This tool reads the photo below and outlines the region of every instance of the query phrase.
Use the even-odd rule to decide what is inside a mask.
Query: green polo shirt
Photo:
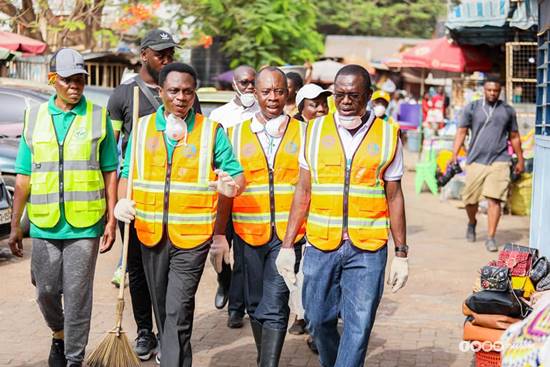
[[[214,147],[214,168],[223,170],[233,177],[237,176],[243,173],[243,170],[240,164],[235,157],[232,147],[227,136],[222,128],[219,128],[216,133],[216,139]],[[166,127],[166,120],[164,114],[164,106],[160,106],[156,113],[155,126],[157,131],[164,131]],[[121,175],[124,178],[128,178],[129,166],[129,162],[131,154],[131,140],[129,140],[126,150],[124,165]],[[177,143],[178,142],[169,138],[164,135],[165,140],[165,144],[167,148],[168,160],[169,164],[171,161],[173,152]],[[188,132],[192,132],[195,122],[195,114],[193,108],[188,114],[185,120]]]
[[[36,226],[31,222],[30,229],[30,236],[34,238],[55,239],[64,239],[93,238],[101,236],[104,230],[104,221],[102,220],[90,227],[84,228],[77,228],[70,225],[66,220],[63,206],[61,206],[61,215],[57,224],[52,228],[40,228]],[[59,142],[63,141],[76,115],[83,116],[86,114],[86,98],[83,96],[78,104],[70,111],[64,111],[58,108],[55,104],[56,95],[53,95],[48,102],[48,111],[52,118],[55,131]],[[110,119],[107,115],[107,130],[105,139],[100,144],[100,167],[101,171],[105,172],[116,171],[118,164],[118,157],[116,144]],[[21,138],[15,165],[15,173],[30,176],[32,171],[32,153],[23,135]]]

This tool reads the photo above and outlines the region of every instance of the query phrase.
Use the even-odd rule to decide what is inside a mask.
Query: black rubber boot
[[[255,343],[257,350],[257,364],[260,365],[261,352],[262,340],[262,327],[261,323],[251,318],[250,321],[251,326]]]
[[[261,355],[259,367],[278,367],[280,357],[286,334],[286,329],[278,330],[270,329],[263,326],[262,333]]]

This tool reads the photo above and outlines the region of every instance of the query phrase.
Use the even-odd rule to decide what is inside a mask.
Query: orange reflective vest
[[[346,230],[353,245],[361,249],[374,251],[382,247],[387,243],[389,228],[389,214],[384,185],[384,172],[393,160],[397,147],[399,132],[398,126],[378,118],[374,120],[350,162],[347,161],[334,118],[333,114],[312,120],[307,127],[305,153],[311,175],[311,198],[309,214],[307,221],[307,238],[310,243],[319,249],[328,251],[337,249],[342,243],[344,230]]]
[[[212,237],[217,207],[217,193],[208,189],[208,182],[217,179],[213,169],[213,152],[218,124],[197,113],[194,125],[187,137],[187,144],[179,143],[174,150],[170,165],[168,161],[166,145],[163,131],[158,131],[155,125],[156,113],[140,118],[137,132],[136,159],[134,167],[133,196],[136,206],[135,228],[140,242],[151,248],[160,242],[165,230],[173,245],[182,249],[189,249],[199,246]]]
[[[261,144],[256,134],[251,131],[251,119],[228,129],[228,134],[234,148],[236,157],[242,165],[246,182],[246,190],[233,200],[232,218],[235,232],[247,243],[253,246],[265,245],[275,236],[282,240],[286,232],[289,214],[295,187],[298,181],[299,171],[299,164],[298,160],[301,142],[305,127],[299,120],[291,119],[288,124],[275,156],[273,169],[269,168],[268,161]],[[300,240],[304,235],[306,225],[303,225],[296,240]]]

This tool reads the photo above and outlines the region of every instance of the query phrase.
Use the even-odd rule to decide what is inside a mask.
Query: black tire
[[[16,176],[8,174],[3,174],[2,177],[6,186],[7,189],[13,197],[15,190],[15,188]],[[24,237],[28,237],[30,229],[30,221],[28,217],[27,211],[25,206],[21,220],[21,227]]]

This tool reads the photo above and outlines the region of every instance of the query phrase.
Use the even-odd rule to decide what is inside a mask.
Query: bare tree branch
[[[16,7],[10,2],[5,0],[0,0],[0,12],[1,12],[11,17],[15,17],[18,15],[18,11]]]

